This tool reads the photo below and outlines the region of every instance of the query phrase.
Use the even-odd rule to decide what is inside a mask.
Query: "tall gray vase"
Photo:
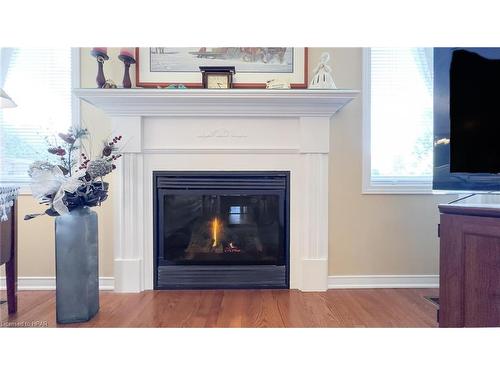
[[[85,207],[73,210],[67,214],[57,217],[55,221],[56,253],[56,306],[58,323],[73,323],[89,321],[99,310],[98,254],[98,221],[97,214]]]

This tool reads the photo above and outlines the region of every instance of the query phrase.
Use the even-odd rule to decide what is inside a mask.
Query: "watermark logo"
[[[27,328],[48,327],[48,321],[41,321],[35,320],[37,321],[0,321],[0,328],[23,328],[21,327]]]

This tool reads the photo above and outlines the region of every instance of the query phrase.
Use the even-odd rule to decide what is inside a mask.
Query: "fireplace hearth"
[[[170,172],[155,171],[153,175],[154,187],[154,289],[263,288],[289,288],[289,172],[186,172]]]

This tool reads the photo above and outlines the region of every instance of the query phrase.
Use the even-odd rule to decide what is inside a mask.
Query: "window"
[[[79,123],[73,112],[77,113],[76,103],[72,103],[72,82],[76,82],[78,72],[72,69],[72,61],[77,64],[77,49],[73,53],[71,48],[51,49],[4,48],[0,50],[0,85],[16,103],[18,107],[6,109],[0,109],[0,182],[23,183],[28,181],[27,169],[34,160],[43,160],[47,158],[46,147],[46,137],[54,136],[59,132],[67,130],[72,124]]]
[[[433,152],[432,147],[433,125],[433,63],[432,48],[371,48],[364,51],[364,170],[363,174],[364,184],[364,192],[420,192],[431,191]]]

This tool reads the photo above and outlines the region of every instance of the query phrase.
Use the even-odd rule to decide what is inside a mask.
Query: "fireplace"
[[[279,286],[306,291],[324,291],[328,288],[329,164],[331,118],[341,108],[354,98],[358,92],[351,90],[265,90],[257,89],[207,90],[198,89],[182,90],[127,90],[77,89],[74,93],[81,99],[103,110],[110,118],[114,134],[121,134],[127,141],[121,150],[123,157],[118,160],[113,187],[113,267],[115,292],[137,292],[158,288],[171,288],[182,283],[179,274],[186,278],[212,273],[212,280],[219,278],[220,286],[237,285],[230,269],[240,277],[240,287],[261,287],[254,279],[256,273],[265,274],[258,279],[267,285],[265,279],[275,280],[279,275]],[[155,185],[157,171],[189,171],[191,176],[218,175],[210,171],[216,168],[223,171],[259,171],[258,176],[265,175],[267,171],[289,171],[284,204],[285,209],[283,238],[285,242],[285,263],[266,264],[262,256],[260,264],[250,264],[243,262],[242,246],[233,244],[235,253],[226,252],[218,245],[219,253],[211,254],[212,259],[227,257],[229,264],[194,263],[196,257],[159,257],[159,241],[158,232],[159,224],[157,192],[163,187]],[[172,277],[178,284],[158,282],[158,275]],[[241,258],[239,262],[229,262],[232,256]],[[221,275],[221,268],[226,267],[224,279]],[[217,287],[204,282],[202,287]],[[187,177],[182,173],[174,172],[179,177]],[[243,280],[246,274],[251,280]]]
[[[289,288],[289,172],[234,172],[177,172],[154,171],[153,175],[154,199],[154,289],[245,288]]]

